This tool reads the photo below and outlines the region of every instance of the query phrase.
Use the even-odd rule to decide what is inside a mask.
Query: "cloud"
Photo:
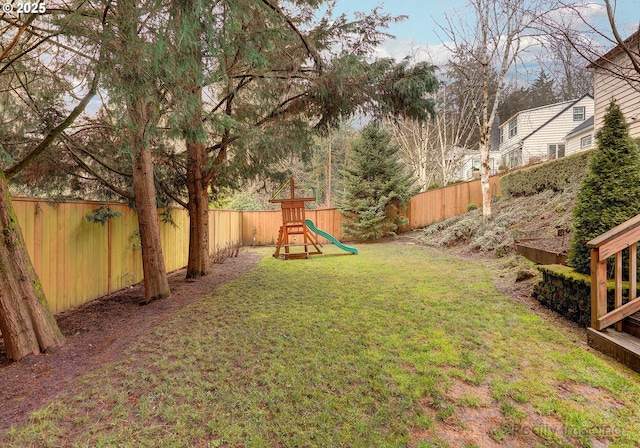
[[[409,56],[413,62],[428,62],[437,66],[442,66],[450,59],[451,53],[447,47],[443,44],[433,45],[416,43],[413,39],[391,39],[386,41],[375,50],[375,58],[384,58],[391,57],[399,60]]]
[[[548,13],[548,18],[554,22],[560,24],[564,24],[578,29],[583,27],[587,24],[592,24],[602,20],[606,20],[607,16],[606,8],[604,4],[591,1],[578,1],[576,2],[565,2],[564,6],[556,9]]]

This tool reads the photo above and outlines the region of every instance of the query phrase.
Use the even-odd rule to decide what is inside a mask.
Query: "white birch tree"
[[[543,10],[541,2],[518,0],[470,0],[467,8],[475,13],[475,21],[471,23],[447,17],[447,25],[442,28],[448,41],[447,45],[454,55],[465,55],[470,58],[479,66],[478,81],[482,91],[482,99],[474,111],[474,115],[478,129],[481,164],[480,170],[483,201],[483,214],[485,218],[491,217],[491,194],[489,181],[490,171],[490,162],[489,158],[491,131],[501,99],[507,75],[515,66],[527,45],[527,37],[525,33],[540,17],[539,11]],[[492,80],[495,75],[495,89],[491,88]]]
[[[437,112],[432,119],[420,122],[413,120],[387,120],[386,127],[392,135],[395,143],[400,149],[399,154],[403,161],[412,168],[423,192],[432,184],[443,186],[458,179],[458,175],[466,154],[477,149],[477,131],[474,113],[480,99],[481,92],[476,83],[470,81],[469,74],[475,73],[474,67],[467,66],[462,69],[460,61],[456,64],[448,63],[442,77],[447,80],[440,81],[438,93],[434,97]]]

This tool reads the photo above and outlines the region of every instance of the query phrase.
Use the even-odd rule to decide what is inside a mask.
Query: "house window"
[[[473,170],[480,170],[481,166],[481,163],[480,158],[474,158],[472,162],[472,166]]]
[[[517,134],[517,119],[515,119],[510,122],[509,123],[509,136],[510,138],[516,136]]]
[[[517,149],[506,154],[505,159],[506,159],[506,163],[509,169],[511,169],[520,166],[522,163],[522,155],[521,150]]]
[[[585,117],[585,107],[583,106],[581,107],[574,107],[573,110],[573,121],[584,121]]]
[[[582,138],[581,137],[580,145],[581,149],[587,149],[591,148],[592,144],[592,135],[589,135]]]
[[[560,158],[565,156],[565,145],[563,144],[549,144],[548,147],[548,155],[549,159],[551,159]]]
[[[499,139],[501,145],[504,141],[504,128],[500,128],[500,132]]]

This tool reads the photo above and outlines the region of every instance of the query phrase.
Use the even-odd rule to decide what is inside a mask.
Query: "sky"
[[[446,25],[445,15],[454,18],[460,17],[472,23],[474,17],[468,13],[469,9],[466,5],[466,0],[393,0],[389,1],[367,0],[337,0],[336,13],[342,13],[351,14],[355,11],[369,12],[377,6],[381,6],[382,10],[393,15],[408,15],[408,19],[400,23],[393,25],[389,32],[397,37],[393,40],[386,41],[377,51],[379,57],[389,56],[400,59],[406,56],[414,55],[417,60],[426,60],[440,66],[446,60],[448,52],[442,42],[446,37],[439,26]],[[612,0],[616,5],[616,18],[624,38],[636,30],[640,21],[640,0]],[[602,5],[603,0],[591,0],[592,3]],[[600,11],[604,14],[604,9],[600,6]]]

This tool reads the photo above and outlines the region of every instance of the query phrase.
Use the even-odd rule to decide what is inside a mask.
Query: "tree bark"
[[[10,195],[4,174],[0,171],[0,224],[2,231],[0,238],[0,329],[4,340],[8,358],[16,361],[30,354],[38,354],[62,343],[63,337],[49,308],[38,277],[33,268],[12,204]]]
[[[204,68],[202,43],[201,39],[202,29],[200,24],[201,6],[192,0],[174,1],[173,5],[175,17],[178,61],[186,67],[186,74],[176,85],[182,104],[180,105],[182,117],[180,126],[185,140],[187,159],[187,177],[189,224],[189,252],[186,278],[197,278],[209,274],[209,202],[207,168],[206,130],[203,124],[203,111],[202,88]]]
[[[162,250],[157,207],[153,160],[150,147],[150,142],[155,133],[155,129],[159,120],[158,99],[159,94],[154,83],[153,68],[148,60],[150,52],[159,51],[152,42],[144,40],[147,36],[140,29],[141,17],[145,12],[135,0],[124,0],[118,3],[118,13],[115,18],[115,24],[120,30],[117,44],[119,49],[114,70],[118,85],[125,94],[124,99],[128,117],[128,137],[133,164],[133,186],[141,246],[145,293],[144,303],[169,296],[170,292]]]
[[[209,223],[208,214],[209,197],[203,169],[206,163],[206,148],[203,142],[197,137],[197,133],[188,132],[186,137],[187,157],[187,182],[189,199],[188,208],[190,221],[189,252],[186,278],[196,278],[209,274]]]
[[[327,208],[331,208],[332,204],[331,200],[332,184],[332,148],[333,136],[329,133],[328,142],[328,158],[327,181],[327,185],[326,204]]]
[[[131,143],[138,147],[134,149],[133,184],[135,196],[135,201],[138,218],[144,278],[145,294],[145,303],[169,296],[170,292],[163,256],[160,235],[153,171],[153,164],[149,148],[141,144],[139,140]]]

